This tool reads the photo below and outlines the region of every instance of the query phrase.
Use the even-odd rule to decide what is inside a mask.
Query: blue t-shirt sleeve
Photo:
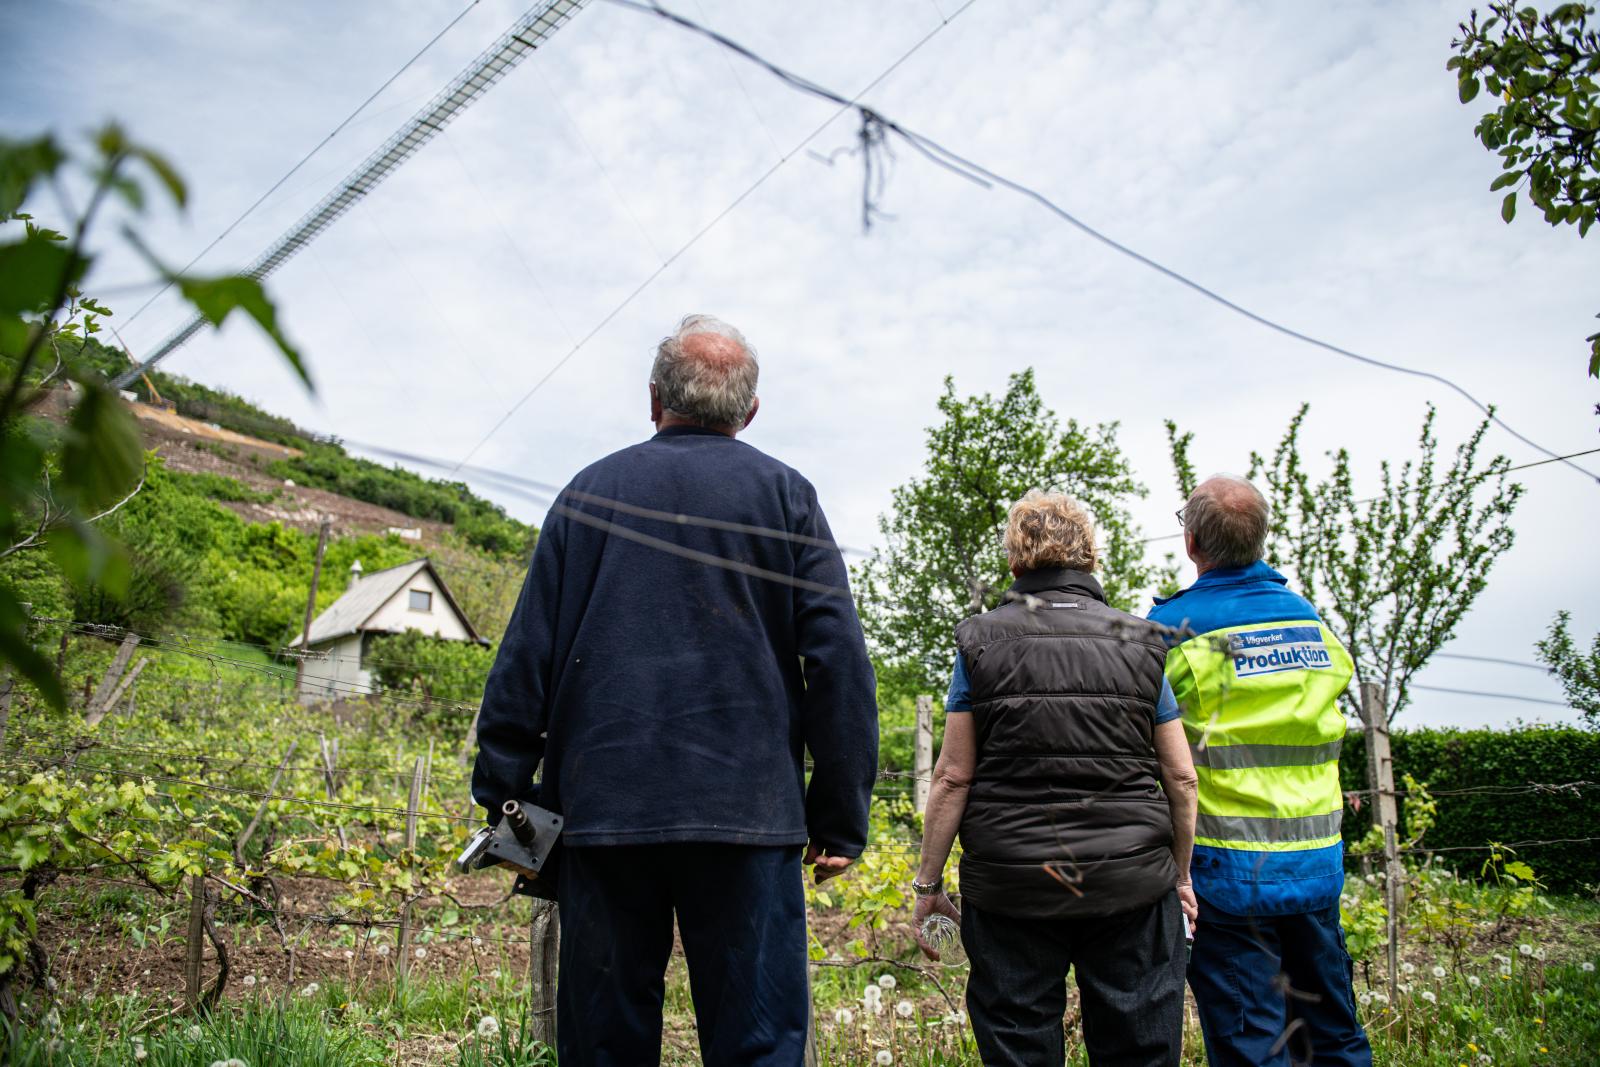
[[[1163,677],[1161,690],[1154,712],[1154,724],[1158,726],[1164,723],[1179,719],[1181,712],[1174,694],[1168,681]]]
[[[971,712],[970,693],[970,682],[963,656],[958,651],[956,656],[945,707],[946,712]]]

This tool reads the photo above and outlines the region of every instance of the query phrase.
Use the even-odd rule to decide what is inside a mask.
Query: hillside
[[[433,559],[478,630],[496,639],[507,621],[536,532],[460,483],[435,480],[352,456],[336,441],[323,440],[238,396],[155,371],[131,392],[148,461],[146,484],[135,497],[100,525],[126,547],[131,573],[126,595],[68,586],[46,551],[19,552],[0,561],[0,580],[17,587],[37,615],[158,633],[176,630],[277,648],[291,638],[302,624],[319,526],[326,519],[332,528],[316,605],[322,611],[344,590],[346,572],[357,559],[368,572],[426,555]],[[108,378],[128,366],[125,356],[90,339],[80,359]],[[66,407],[65,396],[45,409]]]
[[[236,395],[154,370],[132,385],[147,447],[164,457],[170,470],[188,473],[225,475],[252,489],[249,498],[223,500],[250,521],[279,521],[290,527],[316,529],[322,515],[332,518],[336,530],[382,533],[391,527],[421,529],[425,542],[451,529],[467,543],[491,553],[525,555],[531,548],[534,529],[507,515],[502,507],[476,495],[463,483],[428,479],[400,467],[388,467],[349,454],[338,441],[318,437]],[[126,356],[91,339],[80,359],[109,378],[129,367]],[[168,418],[161,400],[180,418]],[[206,424],[224,432],[206,435]]]

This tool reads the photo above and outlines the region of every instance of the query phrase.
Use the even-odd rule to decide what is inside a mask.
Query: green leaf
[[[78,521],[56,528],[46,540],[52,558],[67,578],[82,590],[96,586],[114,598],[124,596],[131,582],[132,569],[125,552],[118,543],[108,538],[91,524]]]
[[[33,185],[38,179],[53,175],[66,158],[49,135],[32,140],[20,141],[0,138],[0,219],[8,218],[19,209],[27,199]]]
[[[1515,218],[1516,204],[1516,199],[1517,193],[1514,191],[1506,195],[1503,201],[1500,214],[1502,219],[1505,223],[1509,223]]]
[[[279,328],[275,308],[258,280],[241,275],[231,275],[206,279],[177,275],[177,281],[183,294],[203,317],[214,326],[219,326],[235,308],[242,309],[256,321],[272,340],[310,391],[315,391],[301,355],[290,343]]]
[[[1591,377],[1600,378],[1600,334],[1595,334],[1588,338],[1591,343],[1591,357],[1588,370]]]
[[[21,241],[0,246],[0,316],[48,312],[68,272],[72,272],[71,282],[81,275],[83,262],[75,259],[67,247],[59,243],[33,234]]]
[[[1517,171],[1509,171],[1496,178],[1490,187],[1490,191],[1496,191],[1515,184],[1521,177],[1521,172]]]
[[[1531,867],[1523,861],[1517,860],[1504,865],[1504,870],[1507,875],[1512,876],[1524,881],[1534,881],[1535,873]]]
[[[83,383],[84,395],[72,411],[63,445],[60,484],[70,490],[74,504],[84,509],[99,509],[111,504],[128,492],[138,480],[142,467],[142,446],[137,424],[128,409],[110,389],[96,383]]]
[[[164,157],[150,149],[135,146],[131,150],[133,155],[146,164],[166,188],[178,207],[185,207],[187,202],[187,188],[181,177]]]
[[[0,585],[0,663],[5,663],[35,687],[43,698],[57,710],[64,710],[66,705],[65,695],[50,661],[36,650],[26,639],[28,621],[20,602],[10,589]]]
[[[1465,73],[1458,83],[1458,91],[1460,102],[1466,104],[1476,97],[1480,89],[1480,83],[1476,76]]]

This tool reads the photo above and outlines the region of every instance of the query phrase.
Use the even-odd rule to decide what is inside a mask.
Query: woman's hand
[[[939,950],[924,939],[923,927],[929,917],[935,914],[944,915],[959,926],[961,915],[946,892],[942,890],[938,894],[916,897],[913,918],[915,937],[924,955],[930,960],[936,962],[940,960]]]
[[[1198,906],[1197,899],[1191,883],[1187,878],[1178,882],[1176,887],[1182,912],[1189,919],[1191,934],[1197,928]]]

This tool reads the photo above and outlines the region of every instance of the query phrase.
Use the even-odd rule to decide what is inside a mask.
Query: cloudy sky
[[[782,158],[788,161],[660,274],[477,448],[473,462],[553,483],[649,432],[644,381],[653,344],[686,311],[711,311],[742,327],[762,353],[762,411],[746,440],[803,470],[817,485],[841,542],[870,546],[893,487],[914,475],[945,374],[964,392],[1002,389],[1008,373],[1032,365],[1046,399],[1065,419],[1121,422],[1121,440],[1151,492],[1135,509],[1149,536],[1173,533],[1174,496],[1161,421],[1169,416],[1195,432],[1201,469],[1242,471],[1306,400],[1308,456],[1348,446],[1364,489],[1375,488],[1379,461],[1410,456],[1426,404],[1438,404],[1443,440],[1453,447],[1479,416],[1438,384],[1362,366],[1263,330],[1097,244],[1011,193],[980,189],[900,148],[873,232],[861,233],[858,161],[818,159],[853,143],[855,122],[840,117],[799,148],[834,109],[660,20],[597,0],[271,282],[291,335],[308,356],[319,389],[310,397],[245,323],[197,338],[165,368],[239,392],[320,432],[458,460],[637,287]],[[1503,226],[1488,187],[1497,165],[1471,136],[1478,110],[1460,106],[1444,63],[1465,3],[1061,2],[670,0],[669,6],[824,84],[854,95],[934,29],[940,31],[864,98],[879,111],[1043,192],[1112,236],[1274,319],[1359,352],[1453,377],[1528,436],[1561,454],[1596,447],[1598,387],[1582,370],[1596,306],[1594,249],[1532,215]],[[434,0],[188,4],[170,0],[0,0],[0,134],[77,133],[113,116],[173,159],[194,190],[186,215],[153,214],[146,233],[168,261],[185,263],[462,10],[456,26],[200,264],[218,271],[246,265],[515,19],[533,0]],[[1569,608],[1584,638],[1598,630],[1600,484],[1556,463],[1526,471],[1515,545],[1447,652],[1525,660],[1556,609]],[[150,291],[122,289],[143,276],[108,228],[92,291],[111,291],[126,342],[142,355],[187,316],[169,297],[128,321]],[[1562,719],[1558,706],[1422,692],[1402,722],[1473,725]],[[1440,658],[1418,680],[1428,685],[1555,698],[1559,688],[1536,670]],[[1521,464],[1541,455],[1498,430],[1489,444]],[[512,512],[538,522],[538,506],[501,495]]]

